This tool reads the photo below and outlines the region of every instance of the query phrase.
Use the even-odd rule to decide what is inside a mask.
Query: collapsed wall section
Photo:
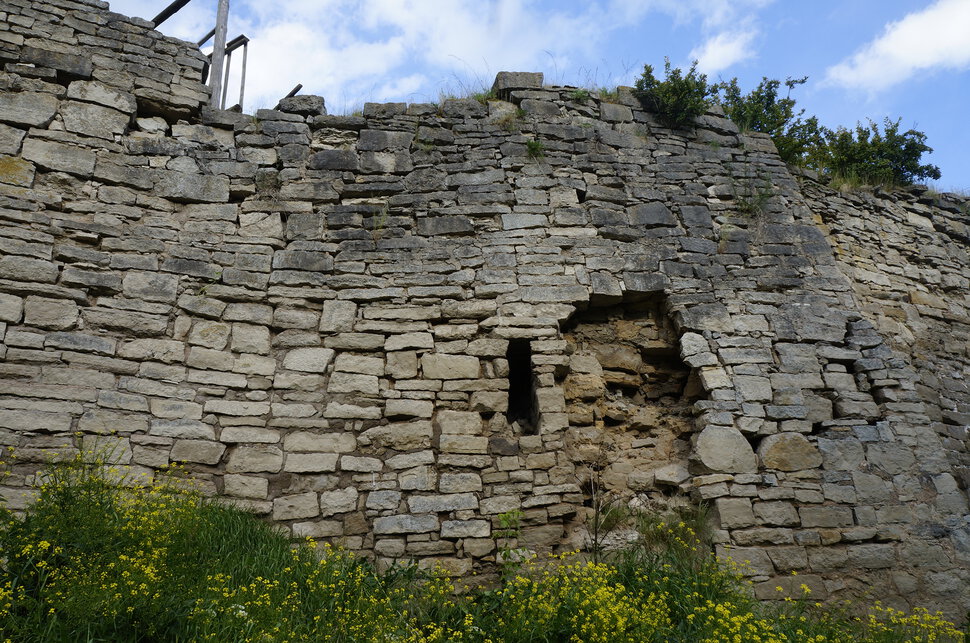
[[[681,495],[713,504],[718,553],[744,562],[763,599],[809,585],[819,599],[872,589],[897,604],[928,603],[956,615],[967,608],[968,545],[962,379],[967,366],[938,348],[924,354],[885,340],[885,317],[874,313],[837,229],[824,235],[817,220],[847,214],[867,226],[859,208],[800,188],[765,136],[746,135],[717,113],[706,114],[690,132],[665,129],[625,91],[612,103],[568,87],[544,87],[538,74],[499,74],[496,101],[448,100],[440,104],[366,104],[362,116],[329,116],[318,97],[295,97],[253,116],[209,110],[165,111],[133,75],[128,85],[98,71],[123,54],[133,32],[158,44],[159,66],[170,60],[173,97],[181,77],[198,82],[199,52],[92,4],[63,1],[8,12],[4,75],[0,116],[0,441],[19,455],[1,492],[13,508],[24,508],[37,467],[82,447],[108,448],[132,473],[146,475],[179,461],[207,488],[304,536],[334,540],[383,562],[411,557],[461,573],[490,567],[502,514],[521,512],[520,545],[540,552],[586,545],[590,470],[614,493],[635,502]],[[50,33],[94,48],[90,77],[65,72],[28,48]],[[945,287],[958,288],[962,257],[950,254]],[[937,315],[940,345],[954,347],[962,326],[945,340],[948,317]],[[935,386],[930,372],[946,368],[946,386]]]

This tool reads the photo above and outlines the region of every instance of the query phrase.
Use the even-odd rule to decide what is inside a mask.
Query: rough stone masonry
[[[202,53],[94,0],[5,0],[0,9],[0,444],[18,455],[0,491],[10,507],[25,508],[38,467],[81,448],[107,449],[136,475],[182,462],[207,489],[305,536],[334,541],[379,561],[417,559],[465,574],[494,564],[499,515],[522,511],[520,545],[538,551],[582,547],[593,492],[644,505],[688,500],[712,505],[718,554],[743,561],[761,598],[807,585],[821,599],[866,593],[903,608],[919,603],[961,619],[970,605],[970,454],[970,270],[968,200],[921,190],[839,194],[783,165],[768,137],[743,133],[714,111],[689,130],[666,130],[622,88],[614,103],[565,87],[544,87],[540,74],[500,73],[487,106],[467,98],[432,104],[367,104],[361,116],[327,116],[322,98],[298,95],[254,116],[206,109]]]

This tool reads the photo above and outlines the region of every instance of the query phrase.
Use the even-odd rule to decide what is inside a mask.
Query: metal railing
[[[227,34],[229,7],[229,0],[218,0],[216,26],[195,44],[200,47],[214,37],[213,49],[203,73],[203,82],[207,81],[210,88],[210,106],[225,109],[232,54],[238,47],[243,47],[243,54],[238,107],[241,111],[244,101],[249,38],[242,34],[227,43]],[[156,28],[188,4],[192,0],[175,0],[159,13],[152,21]]]

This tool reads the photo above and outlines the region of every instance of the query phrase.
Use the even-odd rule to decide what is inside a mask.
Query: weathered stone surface
[[[313,492],[305,492],[307,493],[296,494],[285,496],[278,498],[273,501],[273,520],[288,520],[314,517],[320,514],[318,499],[317,494]]]
[[[26,92],[3,92],[0,96],[0,121],[31,127],[47,128],[57,112],[58,102],[54,95],[46,93]]]
[[[396,534],[425,533],[439,530],[439,522],[437,517],[433,515],[396,515],[376,518],[374,522],[374,534]]]
[[[32,295],[27,297],[23,304],[24,316],[24,324],[52,330],[64,330],[72,328],[78,323],[79,309],[74,301],[63,299],[52,299]]]
[[[210,465],[215,465],[221,460],[222,456],[226,449],[225,445],[214,442],[199,440],[177,440],[173,446],[170,456],[171,460],[177,462],[192,462]]]
[[[480,363],[478,358],[471,356],[435,354],[426,354],[420,359],[422,371],[425,377],[431,379],[471,379],[478,378],[480,374]]]
[[[327,368],[335,356],[335,352],[331,349],[327,348],[299,348],[293,349],[287,352],[283,360],[283,368],[290,370],[313,373],[321,373],[326,372]]]
[[[100,105],[76,102],[67,102],[62,104],[59,111],[67,130],[84,135],[111,139],[115,135],[119,135],[125,133],[130,119],[130,115],[111,108]]]
[[[695,452],[700,463],[712,471],[731,473],[749,473],[757,470],[757,460],[751,446],[738,430],[731,427],[711,426],[704,429],[698,436],[695,448]]]
[[[823,461],[822,456],[818,449],[812,444],[800,433],[781,433],[765,437],[759,447],[758,454],[764,467],[784,471],[797,471],[821,466]]]
[[[90,176],[94,170],[96,157],[94,152],[80,147],[34,138],[29,138],[23,142],[22,154],[23,158],[49,170],[60,171],[85,177]]]
[[[252,116],[204,107],[203,56],[189,44],[157,36],[144,21],[106,15],[98,2],[6,3],[0,112],[0,444],[24,455],[4,487],[22,504],[21,485],[68,440],[117,444],[122,462],[145,472],[185,460],[211,490],[291,527],[294,534],[335,539],[366,557],[439,560],[459,572],[489,566],[497,550],[490,531],[504,511],[524,511],[518,546],[554,550],[581,546],[588,491],[575,483],[594,467],[606,493],[659,499],[683,492],[716,508],[718,552],[752,560],[756,596],[771,597],[774,583],[797,594],[796,570],[819,596],[870,583],[894,603],[919,604],[925,596],[961,617],[970,606],[965,595],[966,442],[969,408],[967,198],[918,188],[838,193],[806,174],[794,180],[766,135],[743,133],[714,109],[687,130],[669,130],[623,87],[611,103],[564,87],[544,87],[537,75],[500,74],[497,101],[449,100],[440,105],[368,104],[360,117],[325,117],[322,99],[297,96]],[[530,140],[541,141],[545,156],[530,159]]]
[[[358,493],[356,489],[352,488],[347,488],[333,491],[323,492],[320,495],[320,508],[321,514],[325,517],[356,510],[358,498]]]

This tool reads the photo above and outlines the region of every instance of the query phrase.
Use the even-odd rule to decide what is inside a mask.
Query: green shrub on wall
[[[697,61],[693,62],[686,73],[679,68],[672,68],[669,58],[665,58],[665,77],[662,81],[654,77],[652,65],[645,65],[643,73],[635,82],[634,95],[647,110],[655,112],[663,123],[669,127],[680,128],[691,125],[696,117],[704,113],[713,103],[718,91],[718,85],[708,85],[706,75],[698,73],[696,69]]]

